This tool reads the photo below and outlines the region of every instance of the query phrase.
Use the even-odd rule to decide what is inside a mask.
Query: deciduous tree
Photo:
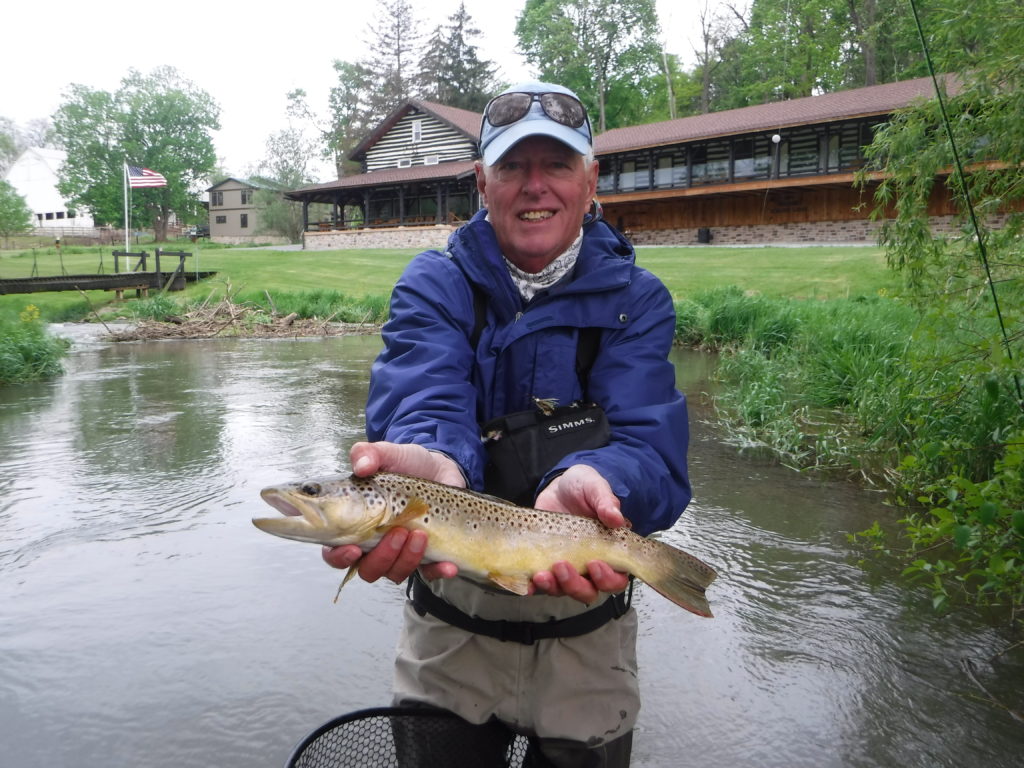
[[[213,171],[216,159],[210,132],[219,128],[219,108],[211,97],[170,67],[160,67],[147,76],[130,69],[116,92],[112,93],[77,84],[71,86],[55,116],[54,129],[68,156],[60,171],[58,189],[73,205],[90,209],[96,221],[123,224],[123,163],[147,167],[167,177],[167,187],[132,190],[132,222],[153,227],[158,239],[164,239],[171,212],[186,218],[197,206],[201,183]]]
[[[654,0],[528,0],[515,26],[520,48],[542,79],[560,83],[574,90],[589,108],[597,132],[638,121],[636,115],[645,113],[644,104],[650,96],[650,87],[663,88],[658,20]]]
[[[32,226],[32,213],[25,200],[8,181],[0,181],[0,234],[7,243],[12,235],[18,234],[28,231]]]

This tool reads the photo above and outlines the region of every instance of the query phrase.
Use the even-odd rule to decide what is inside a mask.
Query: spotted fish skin
[[[644,538],[625,528],[610,529],[596,519],[521,507],[501,499],[405,475],[383,472],[365,478],[338,476],[266,488],[261,493],[262,498],[287,516],[252,520],[259,529],[281,537],[333,546],[356,544],[366,551],[374,547],[388,530],[399,526],[428,533],[425,562],[453,561],[462,574],[500,586],[519,595],[526,595],[532,575],[560,561],[567,561],[583,574],[589,561],[603,560],[617,570],[632,574],[681,607],[702,616],[712,616],[704,591],[716,577],[714,569],[694,556],[658,540]]]

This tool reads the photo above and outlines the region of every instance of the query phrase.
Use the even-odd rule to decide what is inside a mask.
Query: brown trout
[[[492,583],[518,595],[526,595],[533,573],[549,569],[557,561],[568,561],[582,574],[590,560],[603,560],[617,570],[630,573],[679,606],[701,616],[712,617],[704,589],[717,577],[714,570],[696,557],[657,540],[644,538],[625,528],[611,529],[594,519],[522,507],[491,496],[395,473],[379,473],[365,478],[341,476],[265,488],[260,496],[287,517],[252,520],[260,530],[285,538],[331,546],[354,544],[368,552],[393,526],[428,532],[429,536],[424,562],[455,562],[461,574]],[[353,567],[346,576],[342,587],[356,571]]]

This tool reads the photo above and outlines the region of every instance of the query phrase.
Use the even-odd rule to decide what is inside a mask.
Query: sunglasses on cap
[[[522,92],[513,92],[500,95],[490,101],[484,111],[486,120],[494,127],[501,127],[516,122],[527,115],[534,101],[538,101],[546,116],[559,124],[575,129],[581,128],[587,120],[586,110],[581,102],[572,96],[566,94],[553,92],[540,93]]]

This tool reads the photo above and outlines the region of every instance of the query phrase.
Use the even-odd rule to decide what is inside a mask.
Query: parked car
[[[196,225],[190,228],[187,232],[187,234],[190,238],[209,237],[210,233],[209,226],[201,224],[202,225]]]

